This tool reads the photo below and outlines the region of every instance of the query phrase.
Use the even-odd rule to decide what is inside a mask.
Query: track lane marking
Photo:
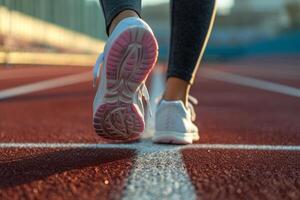
[[[234,84],[241,85],[273,92],[290,96],[296,97],[300,97],[300,89],[298,88],[292,87],[285,85],[268,81],[258,79],[230,73],[212,69],[205,68],[201,68],[203,69],[200,69],[200,76],[205,77],[205,78],[214,80],[226,82]]]
[[[130,174],[127,180],[126,187],[122,200],[159,199],[185,199],[196,200],[196,195],[195,188],[191,182],[183,161],[179,146],[165,145],[157,145],[152,143],[151,140],[145,140],[137,145],[137,155],[134,161],[134,164]]]
[[[0,143],[0,148],[4,149],[7,148],[39,148],[43,149],[50,148],[50,149],[57,148],[71,148],[90,149],[113,148],[118,148],[139,149],[143,149],[140,151],[154,151],[159,150],[161,151],[168,150],[169,147],[174,150],[187,149],[187,148],[208,149],[221,149],[244,150],[258,150],[265,151],[263,150],[278,151],[300,151],[300,145],[266,145],[244,144],[194,144],[182,146],[172,145],[160,145],[154,144],[149,140],[145,140],[138,143],[130,144],[108,144],[86,143],[8,143],[10,142],[4,143]]]
[[[60,72],[44,69],[44,72],[43,70],[37,71],[24,71],[26,70],[14,72],[12,71],[6,73],[6,75],[4,72],[0,72],[3,74],[0,74],[0,81],[18,79],[29,78],[40,77],[57,75],[58,76],[62,76],[73,75],[77,73],[59,71]]]
[[[61,77],[33,83],[19,86],[2,90],[0,92],[0,100],[1,100],[14,97],[31,93],[61,87],[75,84],[85,82],[92,80],[91,72],[87,72],[83,73],[72,75],[65,76]]]

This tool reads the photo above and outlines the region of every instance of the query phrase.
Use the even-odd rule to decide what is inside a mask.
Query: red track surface
[[[131,168],[135,154],[134,150],[118,149],[103,150],[57,149],[0,149],[0,199],[72,199],[76,198],[85,199],[119,199],[124,189],[124,182]],[[300,99],[298,98],[252,88],[202,78],[198,78],[192,89],[192,94],[199,99],[197,124],[201,131],[201,139],[199,143],[289,145],[300,145]],[[187,171],[200,199],[300,199],[300,152],[224,150],[205,150],[187,149],[182,152]],[[0,100],[0,142],[54,142],[103,143],[93,132],[91,114],[93,95],[92,82],[88,82],[44,91],[4,100]],[[220,70],[284,84],[300,88],[300,70],[293,66],[273,65],[268,61],[261,62],[248,60],[244,62],[228,63],[224,66],[220,65],[209,66]],[[85,68],[47,68],[25,67],[21,69],[1,70],[0,74],[0,90],[20,85],[90,70]],[[32,77],[14,77],[17,73],[32,74]],[[11,78],[1,79],[6,76]]]
[[[300,152],[294,152],[247,151],[235,150],[201,150],[191,149],[183,151],[183,157],[190,177],[192,182],[196,188],[198,199],[234,199],[238,200],[243,199],[299,199],[300,195],[300,168],[299,164],[300,158]]]
[[[200,143],[225,143],[248,144],[295,144],[299,145],[300,141],[300,102],[299,98],[284,95],[253,88],[216,81],[208,80],[203,78],[196,80],[194,89],[192,87],[192,94],[199,100],[197,125],[200,127],[202,137]],[[300,78],[297,80],[299,88],[300,86]],[[266,77],[264,80],[268,80]],[[285,80],[287,83],[289,80]]]
[[[62,150],[55,150],[1,150],[0,171],[0,199],[74,199],[78,198],[83,199],[120,199],[126,178],[132,165],[132,161],[135,153],[131,150],[123,149],[101,149],[82,150],[78,149]]]

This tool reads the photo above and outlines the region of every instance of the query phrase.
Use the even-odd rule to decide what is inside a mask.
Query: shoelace
[[[138,90],[139,94],[139,99],[142,105],[142,98],[143,96],[146,102],[147,108],[149,112],[149,116],[152,117],[152,111],[150,103],[150,96],[147,88],[145,84],[146,83],[142,83],[141,88]]]
[[[145,100],[147,105],[147,109],[149,109],[149,114],[151,118],[152,116],[152,110],[150,104],[150,98],[147,87],[146,87],[145,83],[142,83],[138,90],[138,95],[140,103],[142,104],[142,98],[144,97]],[[96,82],[100,75],[100,71],[103,66],[104,58],[104,53],[101,53],[97,59],[95,66],[94,64],[93,75],[93,87],[96,87]]]

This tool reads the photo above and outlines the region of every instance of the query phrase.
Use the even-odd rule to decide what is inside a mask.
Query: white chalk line
[[[92,79],[91,74],[91,72],[87,72],[83,73],[72,75],[65,76],[48,80],[33,83],[19,86],[3,90],[0,91],[0,100],[1,100],[14,97],[31,93],[61,87],[70,85],[84,82],[89,81]]]
[[[200,76],[210,79],[215,80],[226,82],[234,84],[241,85],[273,92],[290,96],[296,97],[300,97],[300,89],[298,88],[292,87],[277,83],[272,82],[244,76],[234,74],[217,70],[205,68],[202,68],[200,72]]]
[[[223,150],[221,149],[238,150],[258,150],[265,151],[263,150],[278,151],[300,151],[300,145],[267,145],[245,144],[194,144],[182,146],[176,145],[162,145],[152,144],[150,141],[146,140],[141,142],[130,144],[108,144],[86,143],[8,143],[10,142],[4,143],[0,143],[0,148],[4,149],[7,148],[18,148],[22,149],[27,148],[39,148],[44,149],[42,148],[48,149],[47,148],[51,149],[60,148],[65,149],[65,148],[94,149],[101,149],[112,148],[121,149],[125,148],[130,149],[138,149],[136,150],[142,149],[143,151],[147,151],[162,150],[166,148],[173,149],[188,149],[192,148],[201,149],[218,149]]]
[[[23,78],[27,78],[40,77],[52,75],[64,76],[67,74],[64,72],[63,71],[58,73],[57,71],[49,70],[43,70],[33,71],[35,72],[29,71],[30,72],[23,70],[25,71],[19,71],[15,72],[11,71],[6,73],[6,74],[4,73],[0,74],[0,79],[1,81],[6,80],[18,79]],[[73,73],[68,73],[71,74]],[[63,74],[60,74],[61,73]]]
[[[196,194],[194,186],[191,182],[183,162],[179,146],[163,145],[158,145],[152,144],[150,140],[146,140],[139,145],[137,149],[137,155],[134,161],[134,164],[130,174],[127,180],[126,187],[122,200],[138,200],[143,199],[147,200],[158,199],[188,199],[192,200],[196,199]]]

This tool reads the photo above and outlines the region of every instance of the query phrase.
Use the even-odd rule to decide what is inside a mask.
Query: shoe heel
[[[108,103],[101,105],[95,114],[94,119],[94,127],[97,134],[102,137],[106,139],[113,140],[133,140],[139,138],[141,133],[144,131],[145,124],[143,119],[141,115],[138,111],[135,105],[121,102],[114,103]]]

